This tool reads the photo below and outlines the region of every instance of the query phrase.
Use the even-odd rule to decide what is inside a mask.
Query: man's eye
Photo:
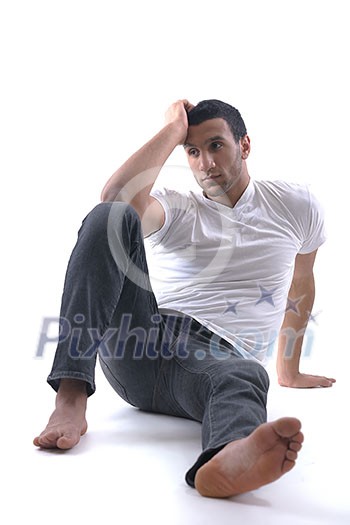
[[[198,153],[196,149],[191,148],[190,150],[189,148],[188,154],[191,156],[197,156],[197,152]]]
[[[222,144],[218,142],[215,142],[211,144],[212,149],[217,150],[221,148],[222,146]]]

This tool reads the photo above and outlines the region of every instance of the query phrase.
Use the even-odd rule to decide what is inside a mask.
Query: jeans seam
[[[203,371],[198,372],[190,370],[184,366],[181,361],[175,355],[171,358],[174,359],[177,365],[179,366],[188,373],[193,375],[200,376],[206,376],[209,380],[211,384],[214,390],[212,378],[209,372]],[[159,390],[158,388],[162,370],[165,365],[167,360],[163,360],[160,367],[159,374],[155,387],[154,391],[154,395],[152,401],[152,406],[155,407],[155,397]],[[188,415],[189,418],[193,419],[191,415],[179,405],[172,396],[172,401],[175,401],[175,403],[179,408],[181,410]],[[210,416],[209,424],[210,432],[210,436],[212,432],[212,424]],[[210,395],[209,404],[213,396],[213,394]],[[176,340],[171,347],[172,348],[176,342]]]
[[[208,441],[211,442],[211,440],[213,432],[213,423],[212,406],[214,397],[216,392],[216,388],[213,384],[212,378],[211,378],[209,374],[208,374],[211,384],[212,390],[211,388],[211,393],[208,405],[208,410],[209,430],[209,437]]]

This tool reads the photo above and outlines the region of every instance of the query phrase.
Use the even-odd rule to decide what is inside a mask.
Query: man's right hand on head
[[[165,123],[168,124],[175,123],[181,131],[179,144],[183,144],[186,138],[188,130],[188,122],[187,113],[193,109],[194,105],[190,103],[187,99],[183,99],[177,101],[170,106],[166,112],[165,117]]]

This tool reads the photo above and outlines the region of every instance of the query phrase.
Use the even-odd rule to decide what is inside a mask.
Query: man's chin
[[[209,198],[212,198],[221,197],[227,194],[227,189],[220,187],[213,187],[211,188],[207,188],[203,190],[204,194]]]

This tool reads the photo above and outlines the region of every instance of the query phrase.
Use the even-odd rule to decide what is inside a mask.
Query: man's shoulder
[[[307,184],[302,184],[294,182],[287,181],[281,180],[254,180],[254,183],[257,188],[266,193],[277,194],[288,194],[292,195],[303,194],[308,194],[309,192]]]
[[[303,204],[308,205],[310,201],[310,191],[307,184],[303,184],[281,180],[255,180],[254,182],[256,194],[261,195],[262,198],[267,201],[273,206],[279,203],[284,206],[291,207],[297,206],[300,208]]]
[[[202,198],[201,193],[190,190],[182,190],[174,189],[166,187],[159,187],[152,190],[151,195],[155,198],[162,202],[167,202],[169,206],[183,205],[188,206],[192,205],[197,206],[201,204]]]
[[[199,191],[195,191],[191,188],[174,188],[166,186],[162,185],[164,186],[156,186],[153,188],[151,193],[154,194],[154,193],[168,195],[177,195],[189,197],[193,196],[197,198],[201,196],[201,192]]]

